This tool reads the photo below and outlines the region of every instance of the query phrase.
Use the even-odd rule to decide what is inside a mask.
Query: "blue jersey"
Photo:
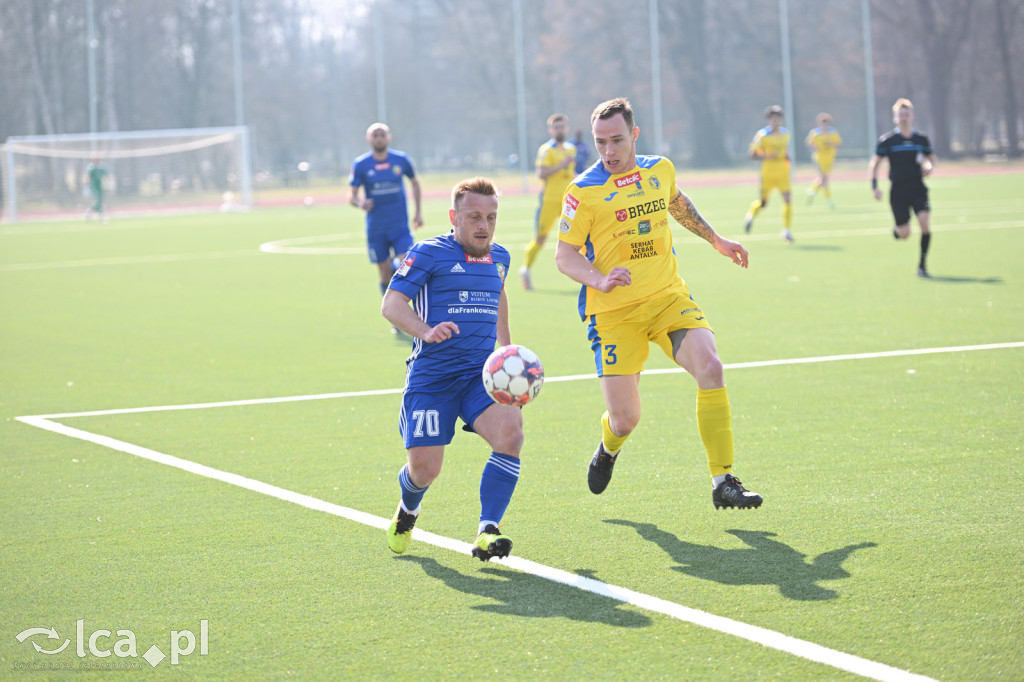
[[[469,256],[451,233],[421,241],[413,246],[392,278],[389,287],[409,297],[418,316],[431,326],[447,321],[456,322],[460,332],[439,343],[427,343],[420,339],[414,339],[412,353],[407,361],[406,389],[442,385],[457,377],[479,376],[485,361],[496,345],[500,297],[510,262],[510,255],[502,245],[492,244],[490,255],[480,258]]]
[[[578,175],[587,169],[589,165],[590,151],[586,143],[581,138],[574,142],[576,149],[576,154],[575,173]]]
[[[371,152],[362,155],[353,162],[349,180],[350,186],[357,187],[362,186],[367,199],[373,199],[373,206],[366,216],[367,231],[386,231],[400,226],[408,230],[408,214],[403,176],[414,179],[415,173],[411,159],[403,152],[389,149],[386,160],[380,161],[376,160]]]

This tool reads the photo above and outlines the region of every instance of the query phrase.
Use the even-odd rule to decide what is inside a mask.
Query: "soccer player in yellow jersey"
[[[527,247],[523,264],[520,269],[520,276],[523,287],[527,290],[533,289],[530,271],[553,226],[557,223],[564,191],[575,175],[576,147],[572,142],[568,141],[569,127],[568,117],[563,114],[554,114],[547,119],[547,129],[551,138],[539,148],[535,165],[537,174],[544,184],[540,194],[538,207],[535,216],[535,234]]]
[[[788,150],[790,139],[790,132],[781,125],[784,119],[782,108],[776,105],[766,108],[765,115],[769,124],[756,133],[749,147],[750,158],[761,160],[761,175],[760,198],[751,204],[745,218],[745,231],[749,233],[756,215],[767,203],[767,199],[773,190],[778,189],[783,199],[783,222],[782,239],[788,243],[794,241],[791,233],[792,219],[791,188],[791,170]]]
[[[813,157],[818,167],[819,173],[808,190],[808,203],[811,203],[819,190],[824,192],[829,207],[834,209],[829,182],[829,175],[833,167],[837,151],[842,143],[841,135],[832,125],[832,116],[827,113],[820,113],[817,117],[817,126],[810,131],[806,139],[806,143],[813,151]]]
[[[698,387],[696,404],[698,429],[707,453],[715,508],[748,508],[761,506],[762,496],[746,490],[732,474],[734,456],[730,406],[713,332],[700,307],[691,298],[686,284],[679,275],[669,216],[741,267],[747,268],[749,254],[741,244],[719,236],[677,186],[674,165],[665,157],[636,155],[638,133],[630,103],[622,97],[599,104],[591,116],[594,143],[601,161],[576,177],[565,193],[555,256],[557,269],[582,285],[579,314],[588,324],[588,336],[607,409],[601,418],[602,438],[589,464],[588,485],[595,495],[605,491],[621,448],[641,418],[639,381],[652,341],[695,378]]]

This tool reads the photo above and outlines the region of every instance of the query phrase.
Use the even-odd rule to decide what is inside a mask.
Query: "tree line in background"
[[[344,176],[353,157],[366,150],[364,134],[383,100],[396,147],[411,153],[421,169],[486,169],[505,165],[519,149],[513,2],[494,0],[375,0],[239,0],[245,123],[252,129],[254,171],[281,176],[305,161],[316,174]],[[575,0],[521,0],[525,97],[529,155],[547,138],[544,120],[558,110],[588,137],[590,111],[601,100],[624,94],[633,101],[642,135],[638,151],[667,153],[682,167],[726,167],[746,158],[746,148],[768,105],[784,103],[779,3],[754,0],[660,0],[658,16],[664,150],[654,150],[650,20],[647,2],[588,0],[583,11]],[[1017,94],[1024,85],[1024,0],[876,0],[870,3],[875,102],[867,111],[861,0],[787,0],[794,111],[786,111],[800,160],[808,157],[801,143],[819,111],[829,111],[845,139],[844,154],[867,157],[877,136],[891,127],[890,105],[899,96],[915,102],[918,127],[930,134],[939,156],[1021,155],[1022,118]],[[231,0],[94,0],[97,130],[101,132],[235,125]],[[7,0],[0,4],[0,141],[14,135],[89,132],[87,0]]]

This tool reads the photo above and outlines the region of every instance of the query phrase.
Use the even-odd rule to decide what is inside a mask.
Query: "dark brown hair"
[[[632,131],[634,127],[634,117],[630,102],[625,97],[620,97],[603,102],[598,105],[592,114],[591,119],[592,125],[597,119],[606,120],[611,118],[617,114],[621,114],[629,130]]]

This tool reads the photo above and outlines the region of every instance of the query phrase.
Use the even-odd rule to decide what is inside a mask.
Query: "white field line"
[[[813,231],[804,231],[794,227],[794,237],[799,240],[808,239],[826,239],[844,237],[876,237],[880,235],[890,236],[891,242],[892,226],[885,221],[891,221],[891,215],[887,214],[880,222],[884,226],[876,228],[840,229]],[[990,222],[977,224],[963,223],[948,223],[932,224],[932,231],[944,233],[1017,228],[1024,227],[1024,220],[1012,220],[1001,222]],[[774,241],[779,239],[778,234],[773,231],[750,234],[743,234],[738,238],[742,241]],[[703,241],[702,239],[680,228],[677,232],[684,238],[695,241]]]
[[[932,679],[763,628],[705,612],[652,596],[517,557],[509,557],[503,563],[509,567],[539,577],[629,604],[679,620],[734,636],[812,661],[883,682],[926,681]],[[36,427],[119,451],[205,477],[380,529],[386,529],[390,520],[252,479],[122,441],[61,424],[40,416],[24,416],[17,420]],[[471,553],[472,545],[464,542],[414,528],[413,535],[415,540],[467,555]]]
[[[306,244],[328,243],[336,240],[327,235],[313,237],[289,239],[269,242],[260,245],[259,250],[264,253],[291,255],[363,255],[366,251],[366,247],[326,246],[310,246]],[[890,236],[893,228],[889,226],[875,228],[837,229],[814,231],[800,231],[795,234],[800,240],[809,239],[824,239],[854,237]],[[1004,229],[1024,227],[1024,220],[1012,220],[1001,222],[990,222],[977,224],[959,223],[949,223],[933,224],[932,229],[937,232],[953,232]],[[778,239],[777,233],[744,234],[739,238],[743,241],[774,241]],[[509,242],[530,233],[507,230],[508,223],[502,223],[502,239],[498,241]],[[704,240],[684,230],[681,226],[673,225],[674,234],[677,238],[697,242]]]
[[[102,266],[179,262],[199,260],[214,260],[226,258],[245,256],[252,256],[256,253],[251,249],[244,250],[171,254],[162,254],[146,256],[136,256],[114,257],[48,262],[13,264],[4,265],[0,266],[0,272],[28,271]]]
[[[349,233],[334,234],[311,236],[285,239],[263,243],[259,247],[260,252],[275,254],[302,255],[341,255],[364,254],[367,250],[365,246],[354,247],[334,246],[308,246],[312,244],[318,244],[343,242],[356,235]]]
[[[253,255],[253,249],[202,253],[169,254],[145,256],[132,256],[0,265],[0,272],[9,272],[88,267],[219,259]],[[266,242],[258,246],[258,252],[281,255],[366,255],[366,246],[309,246],[303,245],[339,241],[348,235],[321,235]],[[856,237],[872,237],[891,234],[891,225],[887,227],[814,231],[799,231],[795,234],[799,240]],[[1011,221],[971,224],[965,223],[933,224],[932,229],[937,232],[954,232],[1019,228],[1024,227],[1024,219]],[[741,239],[748,242],[778,240],[777,233],[744,234]],[[702,241],[680,227],[675,233],[680,240]],[[504,231],[504,240],[517,239],[524,234]]]
[[[224,401],[189,404],[154,406],[36,415],[35,417],[45,419],[55,419],[153,412],[204,409],[307,401],[396,394],[402,393],[403,388],[357,391]],[[745,362],[724,364],[724,369],[740,369],[817,363],[960,352],[1017,348],[1024,347],[1024,341],[1000,343],[873,352]],[[552,383],[596,379],[595,374],[580,374],[545,378],[545,383]],[[686,370],[676,368],[644,370],[645,375],[681,373]],[[17,417],[22,420],[29,417]]]
[[[504,563],[511,568],[714,630],[728,634],[806,659],[869,678],[885,681],[930,680],[929,678],[762,628],[687,607],[679,604],[517,557],[509,557]],[[386,529],[389,520],[252,479],[98,434],[57,423],[52,419],[172,410],[197,409],[400,393],[401,389],[379,390],[143,408],[138,408],[17,417],[23,423],[66,436],[82,440],[256,492],[380,529]],[[867,359],[936,353],[959,352],[1024,347],[1024,341],[941,348],[917,349],[740,363],[726,366],[734,369],[856,359]],[[467,555],[472,547],[467,543],[418,529],[413,530],[416,540]],[[590,379],[592,375],[551,377],[548,381],[566,381]],[[655,370],[650,373],[663,373],[682,370]]]

